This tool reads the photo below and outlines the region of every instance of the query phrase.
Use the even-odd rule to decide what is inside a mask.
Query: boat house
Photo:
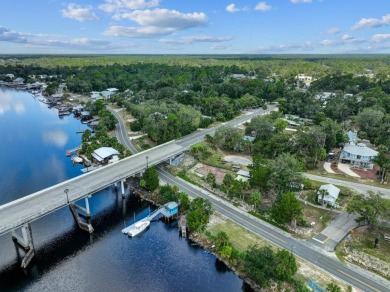
[[[110,162],[110,161],[113,162],[116,160],[118,160],[118,157],[120,154],[117,150],[111,147],[102,147],[100,148],[95,150],[92,154],[92,156],[95,162],[99,164],[106,164]]]
[[[163,209],[161,211],[162,215],[166,218],[170,218],[177,215],[178,213],[178,204],[175,202],[170,202],[166,204],[165,204]]]

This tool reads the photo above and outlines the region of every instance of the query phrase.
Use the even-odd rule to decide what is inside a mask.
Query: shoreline
[[[243,273],[236,268],[230,265],[228,261],[219,256],[220,255],[214,251],[213,245],[210,241],[205,235],[195,232],[189,231],[189,236],[188,234],[187,239],[192,241],[214,256],[220,261],[224,263],[229,270],[230,270],[254,291],[262,291],[262,288],[252,280],[248,278],[248,276]],[[162,206],[157,203],[151,198],[147,197],[139,191],[133,190],[134,194],[140,197],[141,199],[157,206]],[[264,292],[268,290],[263,290]]]

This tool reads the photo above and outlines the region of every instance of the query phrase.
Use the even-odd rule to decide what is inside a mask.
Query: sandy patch
[[[248,157],[239,156],[235,155],[226,155],[228,156],[224,156],[223,159],[224,161],[229,162],[235,164],[246,166],[252,164],[252,159]]]

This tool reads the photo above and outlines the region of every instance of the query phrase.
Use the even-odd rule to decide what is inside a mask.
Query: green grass
[[[231,243],[235,248],[242,252],[246,251],[249,246],[257,244],[257,245],[262,246],[271,245],[268,241],[256,235],[244,228],[228,219],[222,218],[220,215],[214,214],[219,220],[214,224],[210,227],[208,229],[211,233],[215,235],[220,231],[224,231],[228,236]]]

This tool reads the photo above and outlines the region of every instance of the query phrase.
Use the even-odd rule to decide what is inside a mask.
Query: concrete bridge
[[[101,190],[115,183],[120,182],[129,177],[138,173],[145,171],[146,167],[156,165],[186,150],[185,148],[173,142],[160,145],[151,149],[124,159],[112,164],[99,168],[95,170],[45,189],[11,202],[0,206],[0,236],[26,223],[33,221],[73,202],[77,201]]]
[[[148,166],[158,165],[162,162],[166,161],[170,162],[171,159],[189,149],[190,146],[203,140],[205,135],[209,134],[213,135],[215,128],[211,128],[191,134],[179,140],[172,141],[142,152],[121,160],[115,163],[99,168],[87,173],[16,200],[0,206],[0,236],[4,234],[12,231],[12,238],[27,252],[21,266],[25,268],[34,256],[34,250],[30,225],[29,223],[70,204],[71,209],[80,228],[89,232],[93,232],[93,227],[89,224],[81,221],[76,210],[77,209],[83,211],[86,217],[90,217],[90,212],[88,198],[93,194],[113,184],[116,186],[120,182],[122,195],[124,196],[124,184],[125,179],[134,175],[144,172]],[[248,121],[256,115],[268,113],[277,106],[273,105],[267,110],[259,109],[224,124],[226,125],[236,126]],[[85,208],[75,205],[75,201],[85,198]],[[21,228],[21,235],[16,232],[18,228]]]

